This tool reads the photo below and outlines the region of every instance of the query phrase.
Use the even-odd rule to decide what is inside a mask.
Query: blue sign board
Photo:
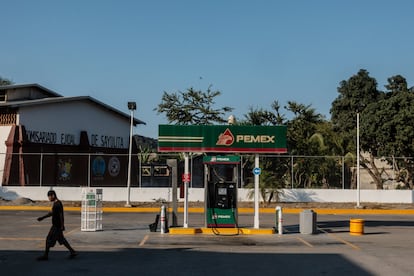
[[[254,176],[255,175],[260,175],[261,173],[261,168],[256,167],[256,168],[253,169]]]

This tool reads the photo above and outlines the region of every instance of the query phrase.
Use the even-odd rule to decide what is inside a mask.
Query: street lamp
[[[357,150],[356,149],[357,158],[357,206],[355,207],[360,208],[360,139],[359,135],[360,137],[359,131],[360,133],[359,124],[359,111],[357,111],[356,116],[357,116],[356,120],[358,121],[356,122],[357,128],[357,138],[357,146],[356,144]]]
[[[133,114],[135,109],[136,111],[136,102],[128,102],[128,108],[130,111],[130,132],[129,143],[128,166],[127,185],[127,200],[125,206],[126,207],[131,207],[130,200],[130,195],[131,175],[131,167],[132,147],[133,127]]]

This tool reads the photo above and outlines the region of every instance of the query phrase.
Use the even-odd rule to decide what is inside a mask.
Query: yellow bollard
[[[364,220],[362,219],[351,219],[350,222],[350,235],[363,235],[364,233]]]

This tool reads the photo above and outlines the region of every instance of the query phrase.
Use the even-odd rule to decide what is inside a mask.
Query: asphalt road
[[[2,275],[39,275],[56,274],[60,276],[67,275],[229,275],[348,275],[414,275],[414,268],[412,261],[414,250],[414,215],[370,215],[358,216],[365,220],[364,235],[360,236],[349,235],[349,220],[356,216],[344,215],[317,215],[318,233],[311,235],[299,234],[299,214],[284,214],[284,235],[245,235],[227,236],[205,235],[172,235],[149,231],[149,224],[154,221],[155,213],[103,213],[103,231],[95,232],[81,232],[80,227],[80,212],[65,212],[66,229],[65,233],[68,240],[79,253],[77,259],[68,259],[68,252],[64,247],[58,245],[51,250],[49,260],[43,262],[35,261],[42,253],[45,239],[51,222],[47,219],[38,223],[36,218],[45,213],[41,211],[0,211],[0,269]],[[194,227],[203,226],[204,220],[203,214],[189,214],[189,226]],[[274,225],[274,214],[260,214],[260,227],[270,227]],[[253,227],[253,214],[241,214],[239,218],[239,226],[244,227]],[[182,224],[182,214],[178,215],[178,223]]]

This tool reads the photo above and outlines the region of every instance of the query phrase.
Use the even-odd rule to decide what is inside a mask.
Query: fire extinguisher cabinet
[[[102,197],[103,196],[102,189],[84,188],[82,191],[82,195],[81,218],[81,231],[102,231]]]

